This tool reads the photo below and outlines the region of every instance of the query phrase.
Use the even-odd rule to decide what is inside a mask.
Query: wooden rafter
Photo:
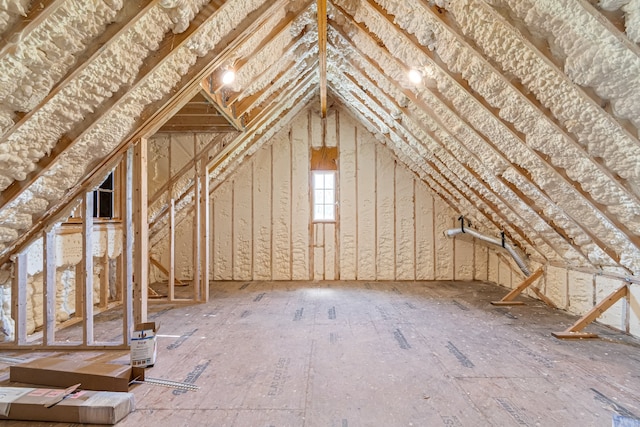
[[[212,73],[201,81],[201,86],[207,98],[213,102],[221,113],[231,121],[238,130],[243,130],[246,124],[242,122],[240,118],[242,114],[237,112],[236,107],[229,102],[234,93],[225,87],[217,77],[217,73]],[[312,2],[309,0],[298,6],[293,10],[289,10],[283,19],[258,43],[257,42],[252,50],[246,57],[237,59],[233,62],[236,74],[257,54],[267,46],[282,33],[290,31],[295,20]]]
[[[421,159],[429,166],[430,170],[434,172],[449,185],[456,189],[461,196],[471,205],[478,205],[469,197],[469,191],[477,197],[485,203],[485,198],[467,184],[460,181],[457,185],[449,176],[457,176],[456,172],[449,169],[449,173],[445,173],[445,171],[433,161],[426,158]],[[369,103],[365,102],[365,97],[378,106],[378,111],[386,111],[380,100],[379,101],[373,93],[362,93],[352,92],[352,96],[359,100],[360,104],[369,110],[369,113],[388,126],[391,132],[396,127],[402,128],[403,132],[411,135],[415,141],[421,141],[414,134],[398,123],[392,120],[388,121],[377,112],[369,107]],[[500,224],[490,214],[496,210],[488,211],[481,206],[477,206],[478,211],[498,228],[502,228]],[[354,88],[360,88],[357,79],[344,73],[344,78],[348,79],[352,84]],[[443,167],[447,167],[445,162],[440,161]],[[416,157],[421,158],[420,154],[416,152]],[[404,140],[403,135],[398,135],[399,138]],[[426,173],[430,172],[420,167]],[[416,150],[412,146],[410,150]]]
[[[428,169],[414,162],[414,167],[428,175],[450,195],[445,200],[455,200],[458,202],[464,201],[467,205],[474,205],[473,201],[445,175],[438,165],[429,159],[423,158],[416,154],[416,158],[421,158]],[[360,114],[362,119],[371,123],[373,127],[378,127],[371,117],[375,117],[381,122],[387,124],[383,118],[375,111],[370,108],[363,97],[356,93],[351,92],[351,94],[357,101],[360,106],[369,113],[368,115],[357,109],[356,110]],[[398,134],[393,126],[389,126],[389,132],[395,134],[398,139],[404,140],[403,135]],[[477,210],[491,222],[491,216],[478,207]],[[453,189],[459,194],[460,198],[447,189],[446,186],[447,185]],[[402,151],[399,146],[395,148]],[[342,93],[337,96],[343,97]],[[413,151],[415,147],[409,148]],[[447,183],[443,186],[442,182]],[[392,147],[396,144],[390,144]]]
[[[326,0],[318,0],[317,10],[318,26],[319,67],[319,78],[320,94],[321,114],[322,118],[326,118],[327,106],[327,4]]]
[[[525,241],[534,249],[535,245],[528,237],[520,227],[516,226],[498,206],[473,186],[467,185],[465,192],[471,192],[494,212],[502,220],[502,224],[492,219],[492,223],[498,228],[503,228],[503,224],[509,224],[516,232],[520,238]],[[383,93],[387,103],[394,103],[394,108],[404,113],[404,117],[413,120],[416,126],[431,137],[440,147],[444,151],[451,157],[455,159],[457,157],[451,151],[447,143],[441,140],[441,137],[430,129],[423,125],[419,119],[413,118],[413,114],[406,109],[396,103],[396,101],[389,96]],[[355,86],[359,86],[362,81],[369,81],[371,85],[376,86],[376,83],[367,76],[351,58],[342,58],[342,61],[350,65],[349,69],[360,71],[360,75],[356,76],[345,73],[345,77],[349,79]],[[491,188],[470,166],[463,162],[460,162],[460,166],[468,173],[474,176],[480,187],[492,194],[508,206],[510,205],[494,192]],[[394,85],[410,99],[423,110],[428,112],[433,119],[439,122],[437,116],[410,91],[400,86],[397,82],[389,81],[389,84]],[[366,55],[361,51],[354,44],[349,45],[362,56],[369,64],[374,69],[380,71],[377,65],[366,59]],[[385,109],[381,101],[377,99],[373,93],[367,93],[373,102],[377,104],[380,109]],[[513,241],[518,241],[507,230],[506,232],[509,238]],[[422,139],[414,135],[414,139],[424,146]],[[438,155],[444,165],[448,165],[447,161]],[[451,173],[458,175],[457,172],[450,169]],[[341,30],[337,31],[344,37],[345,37]],[[349,39],[345,38],[346,43],[350,43]],[[400,122],[394,125],[400,127]],[[442,128],[447,128],[441,124]],[[411,132],[405,129],[406,132],[411,133]]]
[[[154,134],[167,120],[184,106],[200,89],[199,83],[203,77],[209,74],[231,55],[240,43],[246,41],[259,26],[263,25],[272,10],[283,7],[287,0],[277,0],[272,3],[266,2],[243,20],[241,24],[220,40],[216,47],[198,60],[180,80],[176,85],[177,90],[168,93],[160,99],[146,106],[135,123],[134,128],[109,155],[97,164],[89,166],[84,178],[69,190],[66,195],[39,216],[34,216],[34,226],[26,232],[22,234],[0,258],[0,265],[6,263],[12,254],[26,245],[34,235],[41,232],[50,219],[55,218],[71,200],[77,198],[84,188],[96,180],[108,170],[112,169],[120,160],[127,149],[139,138]],[[200,25],[204,14],[209,16],[214,12],[208,4],[193,21],[191,25]],[[99,113],[104,114],[107,110],[115,107],[115,101],[106,106]],[[97,122],[88,118],[83,124],[91,128]],[[167,50],[166,44],[159,50]]]
[[[293,89],[280,97],[262,110],[260,115],[256,119],[255,126],[247,131],[232,144],[225,147],[229,150],[217,154],[208,164],[220,165],[224,160],[233,154],[237,154],[242,155],[240,151],[244,152],[248,147],[243,150],[239,149],[247,139],[259,137],[255,132],[259,129],[263,129],[270,123],[277,122],[283,114],[287,114],[290,111],[299,108],[302,98],[309,96],[313,89],[308,83],[313,80],[315,73],[310,71],[295,85]],[[285,96],[290,96],[291,93],[297,94],[296,102],[292,105],[291,109],[284,111],[277,111],[282,103]],[[159,215],[154,224],[158,222],[163,216],[170,214],[169,219],[171,225],[174,220],[171,214],[172,210],[168,210]],[[183,193],[175,203],[178,203],[188,194],[193,191],[193,185],[190,185]],[[193,204],[190,208],[184,209],[180,218],[177,222],[178,223],[193,211]],[[217,186],[213,186],[209,188],[209,193],[213,192]],[[208,167],[208,175],[216,168]],[[300,92],[306,85],[307,87],[306,91]],[[172,206],[174,202],[172,198]]]
[[[215,105],[220,114],[230,123],[231,123],[236,130],[243,131],[245,126],[243,122],[238,118],[234,109],[228,107],[226,102],[227,92],[226,87],[217,92],[210,91],[210,84],[203,82],[201,84],[202,93],[208,101]]]
[[[76,57],[76,66],[72,67],[62,79],[54,85],[46,97],[41,100],[35,107],[22,117],[9,129],[0,137],[5,140],[38,112],[55,96],[74,79],[78,77],[84,70],[112,44],[118,40],[120,36],[130,29],[139,19],[147,13],[149,9],[155,5],[159,0],[132,0],[124,3],[123,8],[118,12],[117,19],[106,27],[104,32],[99,35],[83,52]],[[0,204],[4,202],[0,198]]]
[[[53,13],[66,0],[42,0],[31,2],[32,6],[27,15],[19,19],[11,28],[6,31],[0,40],[0,58],[12,53],[14,45],[14,41],[22,38],[32,30],[37,27]]]
[[[631,244],[640,250],[640,238],[635,231],[620,221],[616,215],[607,215],[606,207],[597,202],[589,192],[583,189],[582,184],[572,179],[564,168],[556,166],[550,157],[536,150],[530,150],[541,160],[562,180],[575,189],[578,196],[584,198],[588,205],[608,219],[620,232],[624,234]],[[640,199],[620,177],[610,171],[606,166],[599,162],[590,154],[588,150],[571,136],[564,127],[552,120],[553,126],[574,149],[584,154],[584,158],[590,161],[594,167],[621,191],[624,195],[637,204],[640,204]],[[575,87],[583,101],[594,105],[595,101],[570,79],[565,74],[557,65],[524,36],[523,43],[540,54],[540,59],[556,72],[567,84]],[[440,20],[445,28],[461,43],[472,49],[468,42],[468,38],[462,34],[456,25],[447,19],[448,13],[440,14],[436,12],[427,4],[425,0],[421,0],[425,10],[436,19]],[[509,84],[527,100],[535,109],[545,112],[551,117],[553,116],[546,106],[534,96],[517,80],[505,78],[505,82]],[[623,268],[628,269],[620,264],[620,258],[615,248],[590,232],[589,227],[582,227],[598,247]],[[484,8],[498,20],[506,23],[503,17],[492,8],[483,4],[479,6]],[[618,123],[624,130],[627,137],[639,143],[637,136],[630,133],[622,123]],[[389,16],[383,8],[378,5],[372,5],[376,10],[389,20]],[[563,209],[574,222],[581,224],[581,222],[572,217],[570,212]],[[640,53],[640,48],[634,45],[633,50],[636,54]],[[524,142],[525,136],[516,133]],[[610,119],[617,122],[615,117],[609,115]],[[603,19],[602,23],[606,26],[607,22]],[[619,39],[624,43],[624,36]],[[615,33],[614,27],[609,29]],[[602,108],[597,104],[598,110]],[[499,74],[503,74],[499,69]]]
[[[412,165],[407,164],[407,166],[419,181],[423,182],[448,205],[455,212],[460,213],[459,206],[453,203],[457,198],[450,190],[440,183],[438,178],[431,172],[425,170],[416,164]],[[351,103],[346,102],[347,100],[342,96],[344,95],[338,93],[336,95],[340,104],[349,110],[357,117],[359,117],[363,124],[368,122],[374,128],[378,126],[372,121],[372,119],[364,114]],[[397,153],[394,148],[390,148],[393,157],[399,161],[405,163]],[[432,183],[426,181],[421,172],[424,174],[429,176],[433,181]]]
[[[343,29],[336,21],[330,21],[332,29],[367,63],[370,68],[378,72],[384,78],[387,74],[370,56],[354,43],[351,38],[347,36],[347,31],[359,31],[362,36],[370,38],[372,42],[376,42],[372,35],[364,28],[352,22],[348,30]],[[422,99],[393,79],[388,78],[387,82],[401,92],[415,105],[425,112],[444,129],[448,129],[446,125],[442,123],[439,117]],[[514,226],[512,220],[506,218],[505,214],[492,202],[488,200],[476,190],[472,188],[475,194],[505,221],[513,227],[518,235],[518,240],[506,232],[508,237],[513,241],[525,240],[532,248],[536,246],[521,227]],[[404,116],[410,118],[436,141],[440,141],[442,146],[451,156],[456,157],[447,144],[443,143],[437,135],[426,127],[421,125],[419,118],[414,118],[412,113],[388,97],[398,110],[403,112]],[[501,195],[493,191],[490,187],[474,169],[463,164],[469,173],[473,175],[485,188],[496,196],[498,200],[508,206],[509,204]],[[389,61],[395,62],[399,68],[405,67],[398,59],[391,54],[385,46],[380,46],[381,51]],[[347,59],[353,68],[361,71],[362,78],[366,79],[375,86],[375,81],[365,77],[367,73],[363,72],[352,59]],[[435,93],[432,94],[450,109],[451,113],[457,116],[455,109]],[[478,134],[479,138],[492,145],[483,134]],[[472,128],[472,126],[463,117],[458,118]],[[424,91],[430,91],[430,88],[425,87]],[[551,242],[545,242],[552,247]]]
[[[430,58],[436,64],[446,73],[461,84],[470,95],[486,106],[489,111],[522,142],[523,147],[529,146],[524,142],[526,138],[521,132],[516,130],[513,124],[503,120],[495,109],[487,105],[485,100],[457,78],[449,71],[447,66],[437,59],[433,52],[421,45],[415,36],[407,33],[396,25],[398,32],[402,35],[426,56]],[[535,150],[531,150],[531,154],[547,165],[550,171],[569,186],[575,189],[576,193],[583,198],[585,202],[598,212],[605,218],[611,217],[602,212],[603,207],[593,201],[593,199],[586,191],[582,190],[581,186],[566,180],[566,173]],[[613,248],[589,231],[588,233],[598,247],[606,253],[622,268],[628,269],[619,263],[619,257]],[[612,224],[625,234],[630,243],[637,247],[640,247],[640,239],[624,226],[621,229],[618,221],[612,220]],[[386,10],[371,0],[366,0],[366,4],[387,20],[393,25],[394,20],[392,16],[388,14]],[[446,20],[442,20],[443,24],[449,29],[454,37],[461,43],[472,49],[468,44],[467,40],[454,29],[450,28]],[[580,225],[582,223],[569,215],[576,225]],[[435,14],[430,8],[425,7],[428,13]],[[530,98],[523,94],[528,99],[532,102]],[[515,90],[520,90],[517,86]],[[540,190],[545,195],[544,191]]]
[[[286,32],[291,33],[292,26],[297,18],[310,6],[313,0],[306,0],[306,1],[289,6],[289,9],[285,15],[260,42],[251,40],[252,51],[244,57],[234,60],[234,68],[237,73],[241,71],[243,67],[252,61],[254,57],[262,51],[274,41],[277,37]],[[222,82],[218,79],[214,79],[209,86],[210,92],[214,93],[219,91],[223,86]],[[300,28],[300,34],[296,37],[292,37],[296,40],[305,33],[304,28]],[[274,52],[270,52],[274,62],[278,59]]]
[[[178,34],[168,33],[164,38],[159,49],[151,54],[145,61],[137,75],[134,83],[130,86],[124,85],[101,105],[96,111],[86,116],[84,120],[79,122],[56,143],[49,155],[40,159],[32,172],[28,174],[27,179],[20,181],[15,181],[3,191],[0,197],[0,209],[16,198],[37,179],[45,173],[54,164],[58,157],[67,151],[76,141],[92,131],[106,113],[117,106],[128,93],[143,84],[148,76],[165,62],[171,53],[186,43],[199,27],[213,17],[218,8],[210,3],[202,9],[183,33]]]
[[[259,107],[254,104],[251,109],[246,112],[242,112],[243,119],[247,126],[248,127],[253,124],[257,117],[261,115],[261,111]],[[285,86],[285,88],[273,92],[263,101],[261,105],[267,105],[272,103],[276,99],[280,97],[283,92],[291,92],[291,88]],[[307,80],[312,78],[312,72],[317,64],[317,62],[308,67],[306,72],[304,75],[303,80]]]
[[[298,92],[314,78],[313,67],[311,67],[297,82],[292,85],[288,91],[278,93],[267,103],[267,107],[260,110],[259,114],[252,118],[250,125],[252,132],[248,133],[247,138],[252,137],[255,130],[261,127],[263,122],[267,120],[269,116],[278,106],[278,101],[292,93],[294,94]],[[208,168],[209,174],[213,172],[230,156],[234,154],[237,149],[245,140],[245,138],[240,138],[233,143],[228,145],[212,159],[208,164]]]
[[[288,83],[286,82],[282,82],[283,79],[291,74],[291,70],[295,70],[295,62],[291,67],[278,74],[274,80],[274,82],[278,82],[278,84],[267,85],[255,93],[243,99],[235,105],[236,112],[240,115],[243,115],[249,111],[251,111],[258,99],[262,98],[268,93],[273,93],[275,92],[274,88],[278,87],[282,87]],[[313,62],[317,65],[317,60]],[[305,69],[308,70],[310,66]]]

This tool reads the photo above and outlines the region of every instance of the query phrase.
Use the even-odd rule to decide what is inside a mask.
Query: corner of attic
[[[133,322],[144,321],[153,298],[207,300],[210,281],[484,281],[515,290],[534,272],[542,271],[523,293],[577,316],[585,316],[622,286],[627,292],[597,320],[625,334],[640,338],[640,142],[638,138],[640,59],[637,12],[626,2],[537,2],[532,0],[362,1],[242,1],[98,2],[52,1],[44,7],[17,0],[0,4],[0,103],[0,302],[0,339],[13,346],[57,346],[56,331],[72,319],[84,324],[84,332],[71,340],[84,347],[102,345],[104,338],[87,331],[90,316],[115,308],[121,310],[123,337]],[[324,146],[337,150],[337,223],[313,221],[310,153]],[[117,207],[109,220],[93,219],[94,205],[109,193]],[[236,71],[236,81],[227,87],[217,79],[229,67]],[[152,284],[166,281],[166,294],[155,294]],[[423,79],[415,84],[406,75],[413,68]],[[117,190],[98,187],[110,176]],[[319,24],[318,7],[327,10]]]

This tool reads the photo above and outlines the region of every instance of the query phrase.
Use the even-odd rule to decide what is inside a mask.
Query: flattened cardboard
[[[31,384],[66,388],[80,382],[80,388],[84,390],[91,390],[121,392],[128,392],[130,381],[135,379],[144,380],[144,369],[123,365],[105,363],[85,362],[55,357],[45,357],[10,367],[10,381]]]
[[[157,353],[157,341],[156,334],[159,327],[156,326],[155,322],[139,323],[135,327],[131,337],[131,365],[138,368],[150,367],[155,364]]]
[[[0,419],[78,423],[103,424],[114,425],[135,409],[134,395],[130,393],[89,391],[81,390],[71,394],[50,408],[43,406],[48,402],[64,393],[65,390],[57,389],[0,387]]]

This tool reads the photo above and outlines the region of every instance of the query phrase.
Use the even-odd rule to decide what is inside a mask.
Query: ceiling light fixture
[[[222,81],[223,85],[228,85],[232,84],[235,80],[235,74],[234,70],[230,69],[224,72],[222,76]]]
[[[419,70],[415,69],[411,69],[408,73],[408,77],[411,82],[415,84],[418,84],[422,82],[423,75],[422,74]]]

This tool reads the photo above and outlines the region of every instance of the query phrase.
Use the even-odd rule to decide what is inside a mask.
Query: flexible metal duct
[[[480,240],[503,248],[507,250],[521,270],[528,278],[531,274],[525,263],[512,247],[507,243],[500,239],[484,235],[472,229],[461,227],[462,228],[450,229],[444,232],[447,237],[453,237],[459,234],[467,234]]]

